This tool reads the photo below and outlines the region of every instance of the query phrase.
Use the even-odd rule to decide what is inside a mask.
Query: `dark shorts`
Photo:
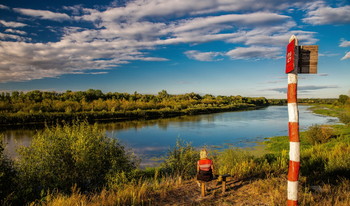
[[[197,180],[202,181],[203,181],[207,182],[212,180],[213,179],[213,175],[211,170],[209,171],[204,171],[200,170],[197,174]]]

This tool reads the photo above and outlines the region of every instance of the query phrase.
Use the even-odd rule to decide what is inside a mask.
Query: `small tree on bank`
[[[122,145],[116,140],[105,136],[104,131],[97,128],[97,125],[91,127],[85,122],[83,123],[76,123],[72,125],[58,126],[54,128],[47,128],[42,132],[38,133],[33,139],[29,147],[22,147],[18,150],[19,154],[19,158],[17,165],[19,172],[20,190],[22,194],[18,194],[27,202],[50,190],[57,190],[61,192],[69,192],[74,185],[82,191],[93,191],[102,188],[107,182],[108,176],[123,171],[129,172],[136,167],[136,160],[134,156],[128,153]]]

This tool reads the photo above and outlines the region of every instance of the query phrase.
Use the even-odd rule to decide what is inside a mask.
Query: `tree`
[[[102,91],[100,90],[99,90],[90,89],[86,91],[86,101],[90,102],[94,100],[96,100],[100,98],[104,99],[104,95]]]
[[[166,90],[161,90],[163,91],[158,92],[158,97],[162,100],[169,98],[170,96],[167,92]]]
[[[344,95],[339,95],[338,102],[343,105],[348,101],[349,97],[350,96]]]

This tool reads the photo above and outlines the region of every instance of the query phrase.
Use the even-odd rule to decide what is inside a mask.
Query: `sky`
[[[285,72],[286,57],[286,49],[290,36],[295,34],[300,45],[319,45],[318,74],[298,74],[298,98],[336,98],[342,94],[350,95],[350,0],[315,1],[295,0],[123,0],[112,1],[68,0],[53,1],[31,0],[0,0],[0,91],[4,92],[37,90],[63,92],[67,90],[82,91],[89,89],[99,89],[105,92],[122,92],[148,94],[155,94],[164,89],[170,94],[181,94],[193,92],[200,94],[225,95],[238,95],[250,97],[286,98],[287,76]]]

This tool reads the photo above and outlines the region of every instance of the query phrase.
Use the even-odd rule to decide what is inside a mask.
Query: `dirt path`
[[[222,206],[235,205],[241,206],[246,205],[270,205],[268,200],[269,198],[266,190],[266,195],[257,186],[259,180],[250,179],[246,180],[242,180],[238,181],[231,178],[227,182],[227,189],[225,193],[222,193],[221,183],[218,186],[216,181],[208,182],[208,190],[206,197],[200,197],[200,188],[194,180],[185,182],[178,187],[170,191],[162,198],[157,201],[157,205],[164,205],[168,206],[175,205],[218,205]]]

